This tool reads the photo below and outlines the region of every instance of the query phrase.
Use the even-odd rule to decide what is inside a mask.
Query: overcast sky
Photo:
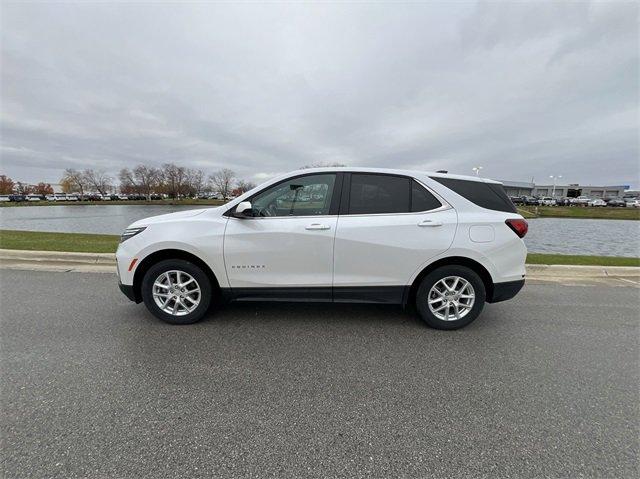
[[[64,168],[98,168],[115,174],[124,166],[173,162],[209,172],[227,166],[246,179],[257,181],[310,163],[337,162],[355,166],[395,167],[472,174],[472,166],[483,166],[483,177],[547,183],[549,175],[563,175],[563,182],[639,184],[639,148],[638,3],[590,3],[306,4],[239,5],[221,4],[1,4],[2,86],[0,171],[18,180],[57,182]]]

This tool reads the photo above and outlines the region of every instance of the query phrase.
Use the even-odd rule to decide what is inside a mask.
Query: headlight
[[[121,236],[120,241],[121,242],[123,242],[128,239],[140,233],[146,229],[146,227],[138,227],[136,228],[129,228],[125,229]]]

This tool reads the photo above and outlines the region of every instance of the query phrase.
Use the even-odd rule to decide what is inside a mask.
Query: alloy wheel
[[[463,278],[458,276],[448,276],[437,281],[430,290],[427,299],[428,305],[431,312],[435,317],[443,321],[452,321],[459,320],[466,316],[471,310],[475,302],[475,292],[470,282]]]
[[[193,276],[183,271],[175,270],[171,270],[163,273],[156,278],[153,283],[152,296],[157,306],[163,311],[174,316],[184,316],[194,311],[200,303],[201,297],[201,291],[198,283]]]

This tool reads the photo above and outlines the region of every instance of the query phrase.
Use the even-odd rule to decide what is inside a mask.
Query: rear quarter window
[[[440,183],[480,207],[492,210],[512,213],[516,213],[517,211],[514,205],[506,194],[502,185],[498,184],[449,178],[431,177],[434,180]]]

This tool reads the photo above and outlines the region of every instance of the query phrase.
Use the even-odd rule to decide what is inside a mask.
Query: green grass
[[[518,212],[525,218],[547,217],[566,218],[610,219],[629,220],[640,220],[640,208],[622,207],[623,208],[601,207],[576,207],[527,206],[523,207],[518,207]]]
[[[8,230],[0,230],[0,248],[5,249],[47,251],[114,253],[116,251],[120,236],[108,235],[40,232]],[[640,266],[640,258],[571,255],[528,253],[527,264],[554,264],[577,265],[622,266]]]
[[[595,256],[579,255],[544,254],[539,253],[528,253],[527,260],[527,264],[542,264],[553,265],[557,264],[566,265],[585,265],[608,266],[633,266],[640,267],[640,258],[626,257]]]
[[[113,235],[82,234],[70,233],[35,232],[30,231],[0,230],[0,248],[5,249],[47,251],[80,252],[111,253],[116,251],[119,241],[119,236]]]
[[[169,200],[153,200],[149,201],[143,200],[123,200],[101,201],[37,201],[31,202],[27,201],[19,202],[0,202],[0,207],[18,207],[41,206],[65,206],[98,205],[108,206],[109,205],[133,205],[156,206],[179,205],[191,205],[218,206],[226,203],[221,200],[179,199]]]

